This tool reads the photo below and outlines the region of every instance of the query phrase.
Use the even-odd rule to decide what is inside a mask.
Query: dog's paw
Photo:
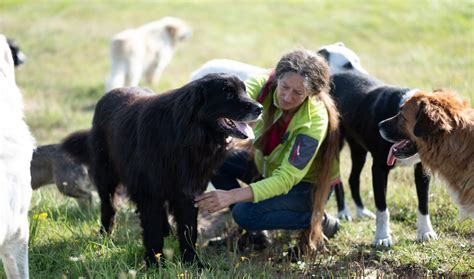
[[[380,238],[377,237],[373,240],[372,245],[374,247],[384,246],[385,247],[391,247],[393,245],[392,240],[390,235],[388,235],[388,236]]]
[[[338,212],[337,217],[340,220],[346,220],[350,222],[352,221],[352,217],[351,212],[349,208],[345,207],[344,209]]]
[[[417,221],[417,226],[416,237],[417,241],[426,241],[438,239],[438,237],[436,233],[433,229],[431,223],[429,214],[425,215],[421,214],[418,210]]]
[[[376,218],[375,214],[366,208],[365,207],[361,208],[360,207],[356,207],[356,212],[357,218],[362,219],[368,218],[370,219],[374,219]]]
[[[389,219],[389,214],[388,210],[384,210],[386,211],[377,211],[376,214],[376,227],[374,240],[372,243],[373,246],[381,246],[390,247],[392,246],[392,242],[390,226]]]
[[[433,240],[437,240],[438,239],[438,235],[433,231],[428,231],[422,232],[424,231],[418,231],[417,229],[417,235],[416,237],[417,241],[421,241],[421,242]]]

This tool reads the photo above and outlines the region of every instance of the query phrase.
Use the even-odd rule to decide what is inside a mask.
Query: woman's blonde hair
[[[339,115],[334,101],[329,94],[330,88],[330,76],[329,67],[325,59],[314,52],[302,49],[298,49],[284,55],[277,64],[275,71],[275,78],[271,86],[271,91],[275,90],[278,80],[288,73],[296,73],[303,77],[305,88],[311,97],[317,98],[324,103],[327,111],[329,120],[327,134],[316,156],[318,178],[315,185],[312,198],[313,202],[312,213],[309,237],[309,244],[312,249],[316,248],[323,240],[322,224],[326,202],[329,195],[331,184],[331,172],[334,161],[338,160],[339,152]],[[268,131],[273,123],[274,113],[276,109],[271,101],[270,107],[264,120],[263,132]],[[258,143],[257,148],[263,150],[267,140],[266,132]]]

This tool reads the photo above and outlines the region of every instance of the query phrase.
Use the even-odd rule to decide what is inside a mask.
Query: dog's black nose
[[[257,103],[256,105],[255,112],[259,114],[261,114],[263,110],[263,106],[261,104]]]

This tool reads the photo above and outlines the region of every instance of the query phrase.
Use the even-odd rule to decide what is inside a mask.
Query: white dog
[[[253,76],[270,72],[270,70],[256,66],[229,59],[213,59],[208,61],[204,64],[198,69],[192,73],[190,77],[190,81],[196,80],[208,74],[213,73],[224,73],[233,74],[237,76],[244,81],[249,78]]]
[[[4,36],[0,34],[0,255],[8,278],[28,278],[28,247],[29,229],[27,216],[32,192],[30,181],[30,163],[34,146],[34,141],[23,118],[22,96],[15,82],[14,63],[10,49]]]
[[[187,39],[192,34],[191,30],[185,22],[180,19],[172,17],[165,17],[160,20],[148,23],[135,29],[127,29],[115,35],[112,39],[110,46],[111,70],[110,75],[106,82],[106,93],[114,88],[126,86],[137,86],[144,75],[148,83],[157,84],[163,71],[172,59],[177,43]]]
[[[204,64],[190,75],[190,81],[198,79],[209,73],[216,73],[220,72],[237,75],[242,81],[252,76],[267,73],[271,70],[233,60],[225,59],[212,59]],[[361,66],[359,57],[350,49],[344,46],[342,42],[332,44],[323,46],[317,52],[324,57],[325,57],[330,67],[331,74],[336,74],[347,70],[354,69],[362,73],[367,74],[367,71]]]

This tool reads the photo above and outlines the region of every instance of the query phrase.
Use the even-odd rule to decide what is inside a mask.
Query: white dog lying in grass
[[[180,19],[172,17],[165,17],[160,20],[148,23],[135,29],[127,29],[115,35],[112,39],[110,46],[111,70],[110,75],[106,82],[106,92],[118,87],[129,86],[137,86],[144,75],[147,82],[153,84],[157,84],[163,71],[172,59],[177,43],[186,39],[192,34],[191,30],[185,22]]]
[[[269,73],[270,70],[256,66],[229,59],[212,59],[204,64],[190,75],[190,81],[198,79],[210,73],[218,73],[220,72],[237,75],[241,80],[245,80],[252,76],[260,74]],[[336,74],[347,70],[354,69],[362,73],[367,74],[367,71],[361,66],[359,57],[350,49],[344,46],[345,45],[341,42],[323,46],[317,52],[326,59],[330,67],[331,74]]]
[[[0,255],[8,278],[28,278],[28,249],[29,229],[27,216],[32,192],[30,181],[30,163],[34,146],[34,141],[23,118],[23,111],[22,96],[15,82],[14,63],[10,49],[4,36],[0,34]]]

